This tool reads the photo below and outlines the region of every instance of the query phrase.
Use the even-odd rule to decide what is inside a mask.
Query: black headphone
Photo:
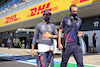
[[[70,18],[71,22],[75,20],[76,20],[77,22],[78,18],[77,16],[71,16],[70,14]]]

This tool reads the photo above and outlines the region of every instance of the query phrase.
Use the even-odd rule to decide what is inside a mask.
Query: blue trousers
[[[76,43],[72,42],[73,43],[67,43],[65,50],[65,51],[62,52],[62,56],[61,67],[66,67],[69,59],[71,55],[72,53],[77,63],[77,66],[80,67],[84,67],[83,64],[83,56],[81,46]]]
[[[37,61],[38,67],[48,67],[50,63],[50,67],[54,67],[54,56],[52,51],[48,51],[50,52],[40,53],[38,57],[37,56]]]

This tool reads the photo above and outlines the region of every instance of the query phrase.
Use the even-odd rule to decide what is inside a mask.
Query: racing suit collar
[[[46,23],[49,24],[51,22]],[[45,23],[45,21],[42,22]]]

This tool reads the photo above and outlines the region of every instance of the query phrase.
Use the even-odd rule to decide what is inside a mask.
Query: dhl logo
[[[50,3],[48,3],[43,5],[42,5],[37,8],[35,8],[31,9],[31,16],[33,16],[37,14],[37,15],[41,13],[42,14],[44,9],[49,9],[51,12],[52,8],[48,8],[50,7]]]
[[[41,5],[38,7],[33,8],[30,10],[31,14],[26,16],[29,17],[30,17],[41,14],[43,13],[44,9],[49,9],[51,11],[57,10],[58,8],[58,6],[56,6],[52,8],[50,8],[50,3],[51,5],[50,1],[49,3]]]
[[[89,0],[74,0],[73,2],[72,0],[72,4],[77,4],[82,3],[87,1]]]
[[[15,21],[19,20],[21,18],[17,18],[17,14],[16,14],[14,15],[13,15],[9,17],[6,18],[6,20],[5,24]]]

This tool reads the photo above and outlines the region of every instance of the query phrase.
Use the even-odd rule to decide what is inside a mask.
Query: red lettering
[[[51,12],[52,10],[53,9],[48,7],[50,7],[50,3],[48,3],[46,9],[50,8],[49,9]]]
[[[48,9],[51,11],[52,11],[52,8]]]
[[[79,4],[80,3],[87,1],[89,0],[80,0]]]
[[[8,22],[13,22],[13,16],[10,16],[10,20],[9,18],[10,21]]]
[[[6,23],[8,23],[9,19],[9,17],[6,18]]]
[[[38,12],[39,11],[45,9],[46,4],[42,5],[44,6],[39,6]]]
[[[41,13],[42,15],[44,11],[41,11]]]
[[[46,9],[50,7],[50,3],[48,3]]]
[[[52,8],[48,8],[50,7],[50,3],[45,4],[41,5],[37,8],[36,7],[30,10],[31,11],[31,15],[27,15],[27,17],[34,16],[37,14],[38,15],[41,13],[42,14],[44,10],[45,9],[49,9],[51,12]],[[38,10],[38,11],[37,12],[37,10]]]
[[[13,18],[16,18],[16,13],[14,16],[13,14]]]
[[[12,21],[16,21],[19,20],[15,17],[18,15],[14,14],[16,15],[13,15],[9,17],[6,18],[6,22],[4,23],[14,22]]]
[[[50,3],[47,3],[46,8],[47,9],[49,9],[51,11],[53,9],[48,7],[50,7]],[[42,13],[40,14],[42,14],[44,10],[40,12]]]
[[[73,3],[71,4],[76,4],[81,3],[89,0],[75,0],[71,2]]]
[[[17,21],[16,15],[13,15],[13,20],[16,21]]]
[[[34,16],[36,14],[37,10],[37,8],[35,8],[31,9],[32,13],[31,11],[31,16]]]
[[[38,11],[44,10],[46,5],[45,3],[43,6],[39,6],[39,7]],[[38,15],[40,12],[37,12],[37,16]]]

